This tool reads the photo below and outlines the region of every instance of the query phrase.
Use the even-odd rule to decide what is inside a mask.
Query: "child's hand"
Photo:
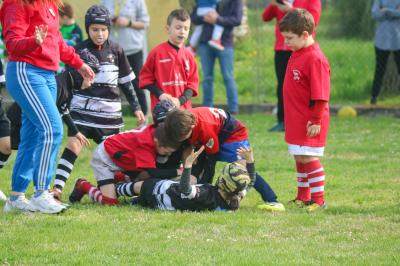
[[[173,98],[170,94],[164,93],[160,95],[159,98],[160,101],[165,100],[170,101],[174,101],[172,100]]]
[[[42,45],[47,35],[48,27],[48,25],[44,25],[42,24],[40,25],[35,27],[35,30],[34,35],[35,41],[38,45]]]
[[[85,79],[89,79],[87,80],[93,81],[95,77],[95,73],[93,72],[92,68],[85,63],[84,63],[78,71],[82,76]]]
[[[309,120],[307,123],[307,136],[309,137],[313,137],[319,135],[321,129],[321,125],[312,124],[311,120],[310,122]]]
[[[93,81],[86,78],[85,78],[82,83],[81,88],[81,90],[84,90],[88,88],[92,85]]]
[[[195,153],[193,148],[191,152],[189,155],[186,159],[184,164],[184,168],[191,168],[193,164],[199,155],[203,152],[204,148],[204,146],[200,146],[202,147],[197,151]]]
[[[254,159],[252,151],[250,148],[242,147],[241,147],[237,149],[237,155],[241,156],[242,157],[246,160],[246,163],[253,163],[254,161]]]
[[[171,99],[174,104],[177,108],[180,108],[181,105],[179,99],[174,97],[171,98],[173,99]]]
[[[138,125],[142,125],[145,121],[145,117],[142,111],[141,110],[139,111],[135,111],[134,114],[137,119],[137,121]]]
[[[75,139],[76,137],[77,139],[83,147],[89,147],[90,145],[90,143],[88,139],[80,132],[79,132],[75,135]]]

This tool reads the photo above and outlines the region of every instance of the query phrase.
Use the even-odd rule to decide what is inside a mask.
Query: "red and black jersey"
[[[144,127],[124,132],[108,137],[104,142],[104,146],[107,153],[116,165],[127,171],[135,172],[150,168],[156,168],[156,149],[154,141],[154,137],[155,129],[154,125]]]
[[[321,120],[321,130],[319,135],[312,137],[307,137],[307,122],[311,121],[314,111],[312,101],[329,101],[330,93],[330,67],[328,61],[316,43],[308,47],[298,50],[300,51],[293,52],[288,64],[285,76],[283,89],[284,97],[285,127],[285,139],[287,143],[304,146],[319,147],[325,146],[329,123],[329,108],[327,104],[323,112]]]
[[[206,154],[215,154],[219,152],[220,145],[225,142],[229,143],[248,139],[248,132],[246,127],[239,121],[234,118],[228,113],[221,109],[206,107],[199,107],[188,110],[193,113],[195,117],[195,125],[192,131],[192,134],[188,141],[197,147],[204,145]]]
[[[160,90],[177,98],[183,95],[184,91],[188,88],[193,91],[193,97],[197,96],[198,92],[199,81],[197,67],[194,57],[185,47],[177,49],[167,42],[165,42],[157,46],[150,52],[144,65],[140,73],[139,80],[139,87],[143,89],[147,86],[153,84],[157,86]],[[159,101],[156,95],[151,94],[151,110],[153,110],[155,106]],[[181,107],[185,109],[191,108],[191,102],[189,100]]]

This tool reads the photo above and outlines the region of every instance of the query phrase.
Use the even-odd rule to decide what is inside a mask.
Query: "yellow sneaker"
[[[307,205],[306,209],[308,213],[309,212],[314,212],[322,210],[327,208],[327,205],[325,203],[321,205],[312,201]]]
[[[257,206],[257,209],[262,210],[274,212],[284,212],[285,210],[285,208],[283,204],[279,202],[266,202]]]
[[[305,207],[307,204],[307,202],[302,201],[298,199],[292,199],[294,200],[290,200],[287,204],[292,207],[296,207],[301,208]]]

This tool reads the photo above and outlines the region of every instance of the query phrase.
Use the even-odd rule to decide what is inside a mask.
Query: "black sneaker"
[[[272,132],[283,132],[285,131],[284,127],[284,123],[282,122],[278,122],[278,123],[267,131]]]
[[[69,201],[72,203],[80,202],[80,201],[86,193],[83,191],[82,184],[84,181],[87,182],[85,179],[81,178],[79,178],[76,182],[73,190],[69,197]]]

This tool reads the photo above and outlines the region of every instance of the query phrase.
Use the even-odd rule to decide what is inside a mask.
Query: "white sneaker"
[[[10,199],[7,200],[5,205],[3,211],[7,213],[13,211],[31,212],[35,212],[37,210],[36,209],[28,199],[26,199],[24,195],[20,195],[15,201],[11,201]]]
[[[53,194],[46,190],[41,195],[37,197],[32,197],[31,200],[31,204],[40,212],[50,214],[54,214],[59,213],[65,210],[67,208],[66,207],[59,203],[54,199]]]
[[[6,201],[7,199],[6,195],[0,190],[0,200],[2,201]]]

